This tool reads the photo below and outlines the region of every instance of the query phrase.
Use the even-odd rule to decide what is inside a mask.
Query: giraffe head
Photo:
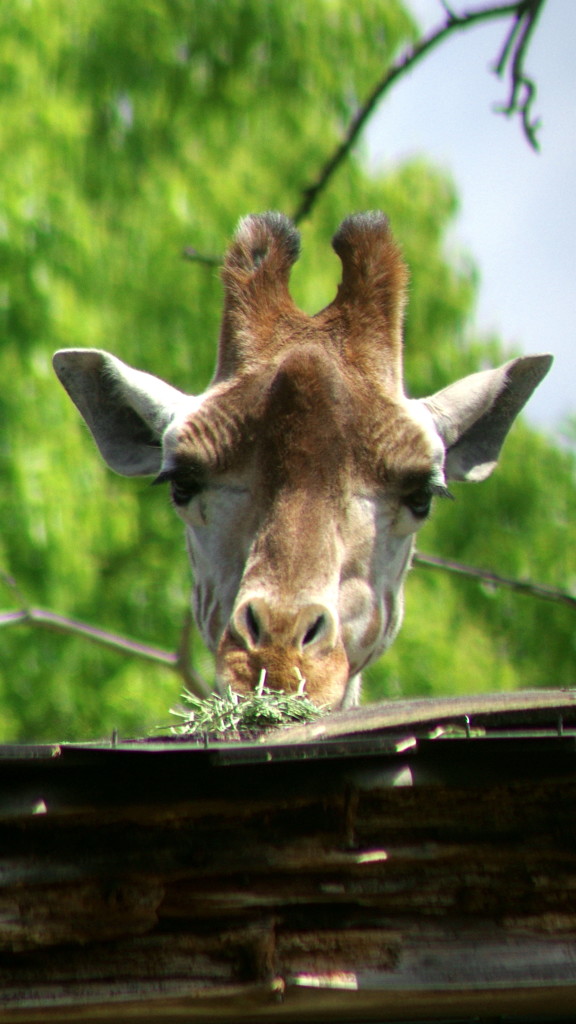
[[[202,396],[190,396],[98,349],[60,350],[53,359],[57,375],[86,420],[108,466],[124,475],[152,475],[170,485],[173,505],[184,522],[194,578],[193,605],[197,623],[208,647],[216,654],[217,683],[245,693],[256,687],[264,669],[268,687],[295,691],[304,677],[308,696],[320,703],[339,706],[356,702],[360,671],[390,646],[402,621],[402,587],[417,531],[428,516],[433,498],[446,495],[449,480],[482,480],[492,472],[510,424],[551,365],[547,355],[518,358],[501,367],[471,375],[426,399],[407,399],[402,385],[402,327],[407,271],[384,216],[376,212],[349,217],[332,240],[344,270],[335,300],[314,317],[301,312],[293,303],[288,288],[289,272],[299,252],[299,235],[281,214],[270,213],[243,219],[223,266],[224,308],[215,378]]]

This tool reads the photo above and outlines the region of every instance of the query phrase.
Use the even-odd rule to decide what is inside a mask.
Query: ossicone
[[[387,217],[381,211],[372,211],[350,216],[343,221],[332,240],[333,247],[342,262],[343,274],[339,297],[340,301],[361,302],[378,297],[380,302],[385,301],[388,312],[399,305],[403,307],[408,274],[401,252],[392,234]]]
[[[222,270],[225,295],[216,380],[228,378],[240,369],[248,359],[266,349],[281,316],[288,317],[296,313],[288,288],[290,270],[300,252],[300,236],[291,221],[281,213],[268,212],[263,214],[247,216],[240,221],[235,237],[227,252]]]
[[[223,270],[225,284],[249,280],[257,271],[269,277],[278,276],[287,282],[290,269],[300,254],[300,235],[289,218],[278,212],[271,211],[261,214],[247,216],[240,221],[233,241],[226,255]]]
[[[402,382],[401,354],[403,321],[408,277],[408,270],[400,249],[393,237],[387,217],[381,211],[371,211],[350,216],[343,221],[333,238],[332,245],[342,263],[342,280],[331,308],[338,312],[346,324],[347,347],[349,357],[391,394],[400,393]]]

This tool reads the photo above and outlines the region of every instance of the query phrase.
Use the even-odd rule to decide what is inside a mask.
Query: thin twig
[[[481,580],[493,586],[504,587],[533,597],[566,605],[574,610],[576,609],[576,597],[557,588],[524,580],[502,576],[489,570],[484,570],[448,559],[416,552],[413,560],[415,564],[428,568],[439,569],[467,577]]]
[[[332,155],[325,163],[315,182],[304,188],[301,201],[293,215],[294,223],[299,223],[309,214],[313,206],[337,170],[349,154],[376,106],[399,78],[407,73],[427,54],[453,33],[492,19],[516,16],[535,3],[542,4],[545,0],[522,0],[520,2],[477,9],[457,14],[447,8],[447,20],[442,26],[420,40],[410,48],[391,66],[383,77],[374,87],[363,104],[352,118],[345,136]]]
[[[188,607],[185,614],[180,637],[180,641],[176,653],[176,668],[184,680],[186,688],[200,698],[207,698],[212,691],[212,687],[194,670],[190,662],[190,646],[194,625],[194,620],[191,608]]]
[[[172,653],[138,641],[132,640],[54,612],[37,608],[26,608],[7,612],[0,613],[0,627],[15,624],[40,626],[47,629],[69,635],[77,635],[106,647],[115,649],[123,653],[135,655],[170,667],[180,672],[177,653]]]
[[[349,155],[377,105],[397,81],[411,70],[427,54],[452,34],[490,20],[513,17],[514,23],[507,37],[501,54],[495,66],[496,73],[502,77],[512,51],[513,57],[510,72],[512,80],[510,97],[506,105],[498,109],[507,114],[519,113],[522,119],[523,128],[530,145],[537,149],[536,132],[540,123],[531,119],[531,109],[535,94],[535,83],[524,75],[523,62],[529,39],[545,0],[518,0],[514,3],[485,7],[456,13],[442,0],[446,16],[445,23],[410,47],[387,71],[352,117],[344,137],[322,167],[315,181],[303,188],[300,201],[292,216],[293,223],[298,224],[307,216],[339,168]],[[212,254],[204,254],[192,247],[187,247],[183,253],[183,257],[193,262],[218,267],[222,257]],[[524,89],[523,101],[518,103],[520,87]],[[520,40],[514,44],[523,21]]]
[[[182,679],[187,689],[201,699],[205,699],[211,692],[211,688],[190,665],[189,654],[190,639],[194,624],[191,610],[187,611],[183,623],[179,645],[174,653],[138,641],[132,640],[54,612],[42,609],[27,607],[0,613],[0,626],[25,625],[44,628],[67,635],[78,636],[123,654],[137,657],[159,664],[177,673]],[[560,589],[546,585],[513,578],[437,556],[417,552],[413,558],[414,564],[426,568],[438,569],[485,582],[491,586],[504,587],[531,597],[561,604],[576,610],[576,596]],[[0,578],[22,596],[14,580],[0,572]],[[299,693],[304,691],[305,681],[302,677]],[[264,684],[263,672],[260,681],[260,687]]]
[[[182,627],[180,639],[177,650],[172,652],[121,636],[66,616],[43,609],[28,607],[23,593],[15,580],[5,572],[0,569],[0,580],[15,593],[22,607],[16,610],[0,613],[0,626],[21,625],[37,626],[68,635],[76,635],[105,647],[113,649],[123,654],[135,656],[160,664],[173,670],[181,677],[188,690],[203,698],[211,694],[211,688],[192,667],[190,663],[190,642],[194,624],[191,608],[187,610]]]
[[[205,254],[190,246],[186,246],[182,252],[182,257],[188,261],[198,263],[209,266],[220,266],[221,262],[221,258],[219,255]]]
[[[545,0],[526,0],[519,7],[515,20],[506,39],[500,56],[494,67],[495,74],[501,79],[508,70],[511,79],[510,92],[507,104],[495,107],[496,111],[508,116],[518,113],[521,118],[524,132],[529,144],[536,150],[540,149],[536,135],[541,121],[532,117],[532,109],[536,94],[535,82],[525,74],[524,61],[530,39],[544,4]]]

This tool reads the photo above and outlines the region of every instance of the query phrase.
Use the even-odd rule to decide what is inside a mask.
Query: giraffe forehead
[[[305,352],[296,352],[282,364],[272,382],[264,412],[262,436],[264,449],[273,441],[272,448],[293,458],[299,471],[305,472],[307,465],[313,477],[327,472],[337,476],[347,469],[380,483],[389,482],[403,486],[411,480],[430,473],[443,457],[443,448],[430,417],[420,413],[419,404],[391,396],[358,374],[345,362],[310,345]]]
[[[287,481],[316,489],[323,484],[336,482],[349,472],[378,484],[390,483],[401,490],[432,471],[444,452],[433,427],[420,413],[418,403],[396,401],[359,378],[331,354],[312,344],[292,350],[276,367],[257,367],[235,386],[216,393],[213,400],[191,409],[171,432],[172,452],[179,463],[204,461],[208,470],[238,469],[256,460],[270,488]]]

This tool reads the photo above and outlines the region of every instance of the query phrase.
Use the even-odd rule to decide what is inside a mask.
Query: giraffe
[[[215,654],[217,686],[246,694],[256,687],[264,669],[268,687],[293,693],[304,678],[309,698],[334,709],[358,703],[362,670],[388,648],[398,633],[403,615],[403,586],[418,530],[427,519],[434,499],[447,497],[449,481],[481,481],[491,474],[512,421],[551,366],[550,355],[525,356],[471,375],[422,400],[405,396],[402,373],[402,331],[408,268],[383,214],[374,211],[344,219],[332,241],[343,268],[335,300],[313,317],[296,308],[288,288],[290,270],[299,253],[299,234],[286,216],[271,212],[243,218],[223,262],[224,303],[215,374],[205,393],[192,397],[98,349],[64,349],[53,356],[56,374],[87,423],[107,466],[124,476],[151,475],[170,486],[173,507],[183,521],[193,576],[193,612],[206,645]]]

